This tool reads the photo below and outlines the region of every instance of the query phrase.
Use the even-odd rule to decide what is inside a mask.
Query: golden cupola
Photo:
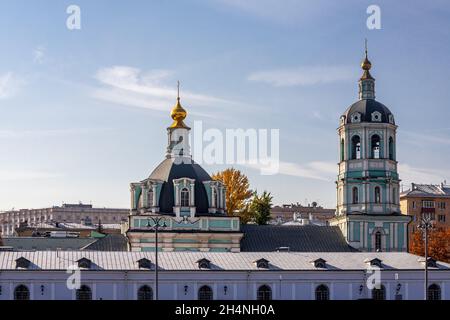
[[[179,82],[178,85],[178,91],[177,102],[176,104],[171,111],[171,117],[174,121],[173,122],[169,128],[185,128],[189,129],[190,128],[186,126],[183,121],[186,117],[187,115],[187,111],[182,107],[180,102],[179,87]]]

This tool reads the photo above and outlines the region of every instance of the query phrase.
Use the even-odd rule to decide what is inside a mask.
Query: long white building
[[[175,300],[218,299],[233,300],[240,299],[247,300],[266,299],[307,300],[322,299],[347,300],[371,298],[378,299],[424,299],[424,262],[420,257],[406,253],[369,253],[365,252],[311,253],[254,252],[226,253],[204,252],[160,252],[159,257],[159,299]],[[155,256],[153,252],[91,252],[77,251],[69,252],[0,252],[0,300],[26,299],[37,300],[73,300],[77,299],[108,300],[122,300],[153,299],[155,290]],[[428,295],[430,299],[450,299],[450,264],[429,260],[429,286]]]

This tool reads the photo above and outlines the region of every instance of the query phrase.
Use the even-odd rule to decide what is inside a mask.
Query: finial
[[[183,120],[187,117],[187,111],[181,106],[180,99],[180,81],[177,81],[177,102],[175,106],[173,108],[171,112],[171,116],[174,121],[170,127],[171,128],[189,128],[184,124]]]
[[[365,40],[365,56],[367,59],[368,55],[368,46],[367,43],[368,45],[367,39],[366,37]]]

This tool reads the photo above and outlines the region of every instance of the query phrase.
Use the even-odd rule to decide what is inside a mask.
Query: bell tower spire
[[[363,71],[363,75],[361,77],[359,81],[359,100],[368,99],[375,99],[375,80],[370,73],[370,68],[371,70],[372,65],[368,58],[367,39],[365,39],[365,58],[361,64],[361,67]]]
[[[177,81],[177,100],[176,104],[171,111],[171,118],[173,119],[173,123],[167,128],[168,134],[168,145],[166,153],[166,158],[191,157],[190,151],[189,138],[189,133],[190,129],[183,121],[187,115],[187,111],[181,106],[180,99],[180,83],[181,82]]]

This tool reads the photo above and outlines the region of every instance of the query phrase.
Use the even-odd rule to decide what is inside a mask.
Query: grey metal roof
[[[128,238],[121,234],[109,234],[104,237],[99,239],[83,248],[83,250],[98,251],[128,251]]]
[[[361,115],[361,122],[372,122],[372,116],[371,116],[373,112],[378,111],[381,115],[381,123],[389,123],[389,114],[392,114],[390,110],[386,106],[379,102],[374,99],[363,99],[356,102],[349,107],[344,113],[346,117],[346,122],[351,124],[351,115],[356,112],[359,112]]]
[[[428,197],[450,197],[450,186],[442,184],[441,185],[427,184],[414,184],[416,183],[412,184],[412,188],[406,191],[401,193],[401,197],[407,196]]]
[[[269,261],[269,270],[321,270],[314,267],[313,261],[320,258],[326,260],[327,270],[365,270],[368,266],[367,261],[377,258],[381,260],[383,269],[402,270],[423,270],[423,262],[419,261],[420,257],[407,253],[367,253],[363,252],[305,253],[280,253],[276,252],[266,253],[247,252],[235,253],[169,252],[160,252],[159,257],[159,265],[162,270],[170,271],[185,270],[199,270],[197,261],[203,258],[210,260],[211,270],[259,270],[254,262],[259,259],[263,258]],[[155,261],[153,252],[116,252],[84,251],[39,251],[35,252],[0,252],[0,271],[17,270],[15,260],[22,257],[28,259],[31,263],[29,270],[67,270],[69,266],[74,266],[79,259],[84,258],[91,260],[91,270],[140,270],[137,261],[143,258],[148,258],[151,262]],[[438,262],[438,269],[450,271],[450,264]]]
[[[203,213],[208,213],[208,209],[209,205],[205,188],[202,182],[213,180],[210,176],[200,165],[196,163],[190,158],[185,157],[181,163],[177,163],[174,158],[167,158],[158,165],[150,175],[149,179],[161,180],[164,181],[161,191],[159,201],[161,213],[173,213],[174,201],[174,190],[173,179],[186,178],[195,179],[195,200],[196,212],[200,214]]]
[[[350,252],[355,250],[347,244],[338,226],[322,226],[306,225],[302,226],[282,225],[267,225],[263,226],[255,225],[242,225],[241,230],[244,234],[241,244],[241,250],[249,252],[266,252],[275,251],[280,247],[289,247],[289,251],[304,252]]]
[[[15,250],[19,251],[26,250],[55,250],[59,249],[64,250],[78,250],[98,240],[97,239],[89,238],[59,238],[55,237],[53,238],[47,237],[43,238],[39,237],[7,237],[2,239],[4,246],[11,247]]]

